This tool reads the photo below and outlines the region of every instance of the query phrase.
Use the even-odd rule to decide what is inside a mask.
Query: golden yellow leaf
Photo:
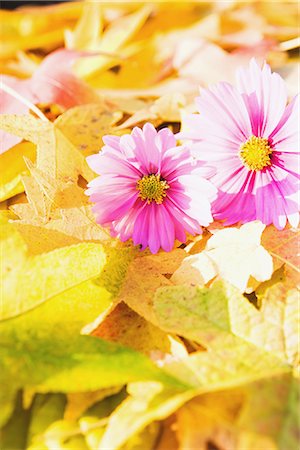
[[[2,9],[0,13],[0,20],[3,25],[1,28],[1,43],[0,52],[1,58],[11,58],[15,56],[16,51],[39,48],[52,49],[63,43],[63,30],[66,25],[72,25],[80,15],[82,8],[81,2],[68,2],[68,3],[44,6],[42,15],[39,6],[28,7],[22,10],[13,11],[9,11]]]
[[[24,187],[20,177],[28,172],[24,159],[26,157],[34,161],[36,154],[36,150],[35,145],[29,142],[23,142],[10,149],[6,152],[0,155],[1,176],[0,183],[0,202],[12,197],[24,191]]]
[[[87,392],[69,393],[67,395],[67,403],[66,408],[64,412],[64,419],[72,421],[76,420],[91,406],[95,403],[109,396],[119,392],[122,388],[118,386],[116,387],[110,387],[96,391]]]
[[[99,33],[98,42],[93,35],[94,42],[91,46],[89,41],[87,46],[87,50],[92,50],[95,52],[104,52],[110,54],[115,54],[123,48],[124,46],[144,23],[150,14],[152,9],[150,5],[145,5],[137,10],[137,11],[119,18],[112,22],[101,36],[101,27],[99,27]],[[118,56],[114,58],[102,56],[95,56],[91,57],[88,57],[76,62],[74,66],[75,72],[81,77],[89,77],[102,70],[113,66],[120,62],[120,58]],[[94,18],[91,13],[89,16],[89,22],[86,22],[86,25],[80,29],[84,36],[86,27],[89,26],[95,26]],[[84,37],[77,35],[77,40],[81,41]]]
[[[70,49],[79,50],[94,50],[94,47],[98,40],[102,32],[103,28],[102,6],[98,3],[92,3],[86,2],[83,6],[82,14],[75,27],[73,31],[69,30],[70,29],[65,30],[65,47]]]
[[[55,121],[55,125],[80,152],[85,156],[86,156],[99,151],[103,145],[102,136],[108,134],[121,134],[125,132],[117,132],[115,125],[121,119],[123,115],[121,111],[116,111],[114,103],[107,100],[103,100],[103,104],[94,104],[75,107],[70,109],[63,114]]]
[[[295,285],[299,283],[299,258],[295,255],[300,231],[287,228],[280,231],[271,226],[256,230],[249,224],[236,230],[215,222],[200,236],[190,237],[185,247],[154,255],[111,237],[109,231],[96,223],[85,189],[94,174],[86,164],[85,157],[101,150],[105,134],[121,135],[148,120],[158,127],[166,125],[176,130],[183,114],[195,112],[194,99],[200,86],[220,81],[231,81],[236,68],[251,57],[268,61],[271,67],[286,79],[289,95],[297,93],[297,6],[295,2],[219,1],[125,2],[87,1],[51,5],[41,5],[0,12],[0,71],[22,79],[33,75],[37,95],[40,90],[36,70],[51,51],[62,46],[81,52],[73,68],[85,81],[91,104],[55,112],[56,106],[38,104],[37,116],[2,116],[1,121],[6,132],[14,133],[25,141],[1,156],[0,208],[5,225],[2,232],[4,320],[1,324],[1,373],[4,389],[1,393],[1,424],[9,419],[4,431],[4,448],[112,450],[296,450],[299,446],[297,370],[299,366],[299,300]],[[70,105],[78,92],[68,82],[59,95],[70,94]],[[56,88],[48,69],[42,75]],[[15,401],[16,390],[26,392],[21,406],[21,392]],[[214,277],[227,279],[239,288],[234,287]],[[267,252],[271,254],[275,271],[271,277],[271,260]],[[190,286],[207,282],[208,288]],[[192,261],[198,264],[194,277]]]
[[[217,447],[220,446],[225,450],[234,450],[236,442],[232,432],[232,423],[237,419],[243,405],[245,394],[237,390],[229,390],[215,393],[205,394],[190,401],[176,412],[176,433],[179,443],[179,450],[188,449],[207,450],[207,446],[211,443]]]
[[[31,140],[37,144],[37,162],[35,167],[30,160],[25,160],[31,175],[22,178],[29,204],[16,204],[11,209],[19,216],[23,223],[39,226],[44,225],[52,220],[49,228],[77,238],[90,240],[102,238],[107,238],[107,234],[94,222],[90,209],[84,207],[88,204],[88,200],[81,188],[76,184],[79,176],[89,180],[94,176],[88,166],[82,153],[65,137],[63,133],[50,122],[43,122],[30,116],[16,116],[4,115],[0,125],[7,131],[12,131],[21,136]],[[71,223],[74,229],[70,228]]]
[[[177,450],[178,448],[178,442],[175,434],[176,424],[174,418],[174,416],[170,416],[165,420],[161,423],[161,430],[159,438],[157,445],[156,450],[166,450],[170,449]]]
[[[63,134],[61,130],[57,129],[53,123],[36,119],[30,115],[1,114],[1,129],[12,134],[19,136],[37,145],[37,162],[36,167],[50,177],[57,178],[62,181],[73,180],[77,180],[78,175],[81,175],[88,180],[93,177],[93,173],[89,168],[83,156],[70,142]]]
[[[180,121],[181,114],[181,110],[186,104],[186,100],[184,95],[180,93],[176,93],[172,94],[167,94],[163,96],[156,100],[151,108],[152,112],[157,114],[158,117],[164,121],[169,122],[173,122]]]
[[[225,450],[249,450],[258,449],[275,450],[288,448],[296,449],[297,433],[295,404],[297,393],[297,388],[296,384],[289,375],[285,375],[250,383],[238,388],[203,395],[195,398],[182,407],[177,413],[177,435],[180,442],[180,449],[191,448],[196,448],[200,450],[206,450],[209,443]]]
[[[31,255],[38,255],[42,253],[49,252],[56,249],[80,243],[79,239],[73,236],[69,236],[60,231],[49,229],[44,226],[39,225],[35,225],[23,223],[17,220],[14,220],[14,226],[16,230],[20,233],[27,246],[28,250]]]

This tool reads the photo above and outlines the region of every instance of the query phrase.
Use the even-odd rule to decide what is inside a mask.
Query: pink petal
[[[286,108],[277,126],[273,131],[269,138],[272,143],[272,145],[277,151],[291,153],[299,153],[299,117],[300,99],[299,95],[292,100]]]
[[[136,167],[125,159],[121,154],[117,155],[111,151],[106,154],[102,153],[93,155],[91,155],[86,158],[89,165],[94,172],[98,174],[110,174],[114,173],[116,175],[125,176],[133,179],[137,181],[142,174]]]
[[[175,227],[174,222],[172,218],[166,209],[163,204],[156,206],[156,211],[157,229],[159,233],[160,241],[162,249],[168,252],[172,250],[174,246],[175,236]]]
[[[0,86],[0,114],[27,114],[29,110],[28,106],[13,97],[1,89],[1,82],[5,83],[8,87],[12,88],[22,96],[31,102],[33,101],[32,95],[30,87],[30,82],[27,80],[20,80],[11,76],[1,75]],[[0,130],[0,154],[22,141],[22,138]]]
[[[151,203],[147,208],[149,212],[148,213],[148,235],[147,240],[150,251],[154,254],[157,253],[160,247],[161,243],[160,238],[161,238],[160,233],[158,226],[157,214],[158,208],[159,205],[154,204],[156,203]],[[146,240],[146,235],[145,238]]]
[[[159,150],[160,154],[164,155],[164,154],[168,149],[176,147],[176,140],[174,135],[168,128],[164,128],[159,131],[158,132],[155,138],[155,142],[156,146]]]
[[[139,213],[134,223],[132,238],[135,245],[142,245],[142,249],[145,249],[148,245],[148,241],[149,219],[149,210],[148,206],[150,206],[145,202],[143,203],[141,202],[142,205],[139,211]]]
[[[202,230],[200,225],[199,222],[188,215],[182,210],[173,202],[172,198],[167,197],[164,202],[164,205],[170,215],[174,217],[174,219],[182,225],[186,231],[193,235],[202,233]]]
[[[253,134],[257,136],[269,137],[277,125],[284,112],[287,101],[287,92],[285,84],[282,78],[276,73],[271,73],[270,67],[265,63],[262,70],[253,58],[250,63],[249,67],[240,69],[237,73],[237,81],[239,90],[244,96],[250,117],[255,116],[253,123],[258,121],[260,125],[253,128]]]
[[[199,111],[210,125],[206,132],[210,133],[211,132],[220,136],[230,136],[231,140],[239,144],[247,140],[251,133],[251,126],[247,110],[241,96],[234,87],[227,83],[219,83],[210,89],[206,89],[201,92],[201,96],[196,99],[196,101]]]
[[[159,172],[160,168],[161,154],[155,143],[157,133],[153,125],[149,124],[145,124],[142,130],[137,127],[134,128],[130,136],[127,137],[127,141],[131,143],[130,144],[136,160],[140,162],[140,167],[141,171],[145,174],[155,174]],[[121,142],[124,137],[122,135]]]
[[[111,232],[114,236],[119,237],[121,241],[125,242],[132,236],[135,222],[138,215],[141,209],[140,202],[136,201],[134,205],[121,219],[113,221],[111,225]]]
[[[108,135],[105,136],[104,135],[102,139],[104,143],[105,145],[106,143],[106,146],[113,148],[118,151],[120,151],[120,136]]]

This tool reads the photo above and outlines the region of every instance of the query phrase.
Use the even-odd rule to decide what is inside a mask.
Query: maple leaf
[[[120,385],[129,380],[157,376],[176,384],[176,380],[160,371],[147,359],[134,351],[88,336],[79,336],[81,328],[96,317],[110,303],[111,291],[118,287],[126,269],[124,259],[122,268],[120,262],[120,251],[114,259],[100,244],[85,243],[34,256],[27,255],[25,242],[12,224],[5,222],[1,235],[4,239],[1,244],[7,256],[3,274],[3,294],[2,317],[7,319],[0,324],[3,346],[2,350],[1,384],[8,387],[3,391],[4,417],[10,412],[9,406],[14,392],[20,388],[30,388],[38,391],[59,390],[71,392],[77,391],[94,390],[104,387]],[[116,374],[106,372],[110,364],[106,357],[111,353],[116,356]],[[93,368],[95,363],[98,369],[102,366],[103,373],[96,375]],[[121,374],[117,360],[119,356],[125,371]],[[124,365],[124,357],[129,357],[127,369]],[[142,361],[138,370],[136,357]],[[70,370],[73,371],[73,380],[70,384]],[[14,371],[20,372],[18,377],[13,376]],[[90,376],[93,372],[94,376],[94,385]],[[16,383],[11,383],[12,377]],[[35,366],[34,377],[32,371]]]
[[[160,125],[163,122],[179,122],[182,109],[185,106],[186,102],[184,95],[177,93],[171,93],[162,96],[153,102],[154,103],[150,102],[146,107],[140,109],[118,127],[118,129],[122,129],[127,127],[131,127],[139,123],[151,120]]]
[[[123,114],[114,102],[103,99],[102,103],[92,104],[84,105],[71,108],[56,119],[55,125],[84,156],[99,152],[103,144],[102,137],[106,134],[121,134],[126,133],[127,129],[121,132],[116,128],[116,124],[122,119]]]
[[[104,319],[91,334],[112,342],[117,342],[146,354],[156,361],[159,360],[160,365],[163,359],[171,355],[178,357],[187,355],[186,349],[180,340],[169,335],[153,325],[133,311],[125,303],[119,303],[115,308],[113,305],[113,310],[104,314]]]
[[[284,348],[294,343],[286,324],[282,322],[274,324],[267,316],[260,313],[239,294],[237,290],[219,283],[214,285],[211,289],[187,288],[172,286],[159,288],[154,300],[154,312],[156,316],[156,324],[166,331],[177,333],[208,347],[208,352],[197,352],[177,360],[163,363],[165,370],[188,383],[190,387],[177,392],[157,383],[141,383],[129,385],[129,396],[111,416],[106,430],[98,448],[118,448],[133,434],[154,420],[161,420],[174,412],[188,400],[202,393],[225,389],[230,389],[263,380],[266,398],[270,395],[270,390],[282,389],[294,391],[295,387],[291,378],[291,369],[285,360],[290,359]],[[293,409],[294,401],[283,403],[283,396],[278,399],[278,408],[280,408],[280,419],[284,433],[284,413],[287,407],[292,409],[288,418],[293,417],[291,424],[294,428],[295,415]],[[277,411],[271,404],[264,420],[272,420]],[[272,435],[272,430],[268,429],[266,433]],[[118,435],[113,431],[118,428]],[[259,392],[254,389],[253,394]],[[295,304],[295,298],[291,301]]]
[[[272,258],[260,243],[261,235],[265,227],[261,222],[256,221],[241,226],[239,229],[234,227],[216,231],[214,235],[208,239],[205,249],[201,252],[185,258],[181,266],[172,276],[172,281],[177,284],[184,283],[205,284],[216,276],[218,276],[228,281],[235,286],[242,292],[245,292],[250,275],[261,282],[271,278],[273,270],[273,265]]]
[[[22,178],[28,198],[29,205],[19,205],[24,214],[27,208],[29,217],[40,216],[45,220],[49,215],[56,196],[61,192],[68,193],[69,200],[73,196],[74,203],[74,193],[76,198],[84,197],[76,183],[80,174],[86,179],[89,180],[93,178],[93,173],[88,167],[84,157],[70,142],[56,126],[50,122],[44,122],[31,116],[2,115],[1,128],[6,131],[11,132],[36,144],[37,146],[37,159],[35,167],[30,160],[25,160],[32,177],[27,176]]]
[[[291,362],[291,355],[295,360],[295,343],[294,338],[287,325],[283,314],[276,320],[258,310],[241,295],[237,289],[218,281],[213,284],[211,288],[202,288],[183,286],[177,286],[161,288],[157,291],[154,303],[154,310],[161,326],[165,330],[172,331],[176,328],[178,333],[198,342],[206,347],[216,350],[223,348],[231,354],[232,346],[240,342],[243,348],[242,342],[255,346],[261,351],[270,352],[272,356],[276,355],[283,361]],[[293,323],[293,313],[288,312],[297,307],[297,294],[295,289],[288,292],[288,301],[282,305],[282,310],[286,311],[289,324]],[[286,352],[286,348],[293,348],[293,350]],[[181,319],[185,317],[185,322]],[[295,325],[291,325],[294,330]]]
[[[158,288],[164,286],[169,286],[173,284],[165,275],[170,275],[179,265],[185,255],[184,251],[180,249],[176,249],[168,253],[161,252],[156,255],[141,255],[133,260],[129,267],[121,290],[116,301],[122,301],[141,316],[155,325],[157,325],[157,320],[153,311],[153,296]],[[144,276],[147,272],[147,277]],[[142,303],[140,299],[143,299]]]
[[[139,353],[116,344],[106,342],[94,337],[79,335],[81,327],[99,313],[102,307],[101,300],[105,302],[105,291],[94,284],[84,283],[65,294],[59,294],[26,314],[6,321],[0,324],[1,334],[3,345],[1,349],[1,383],[5,388],[1,395],[6,402],[11,399],[6,398],[8,393],[15,393],[18,389],[27,388],[42,392],[56,391],[65,392],[80,392],[121,385],[129,381],[152,378],[168,381],[176,386],[179,382],[153,365],[149,359]]]

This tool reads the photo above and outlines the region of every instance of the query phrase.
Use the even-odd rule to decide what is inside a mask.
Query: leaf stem
[[[298,267],[297,267],[292,263],[288,260],[269,250],[268,252],[273,256],[278,259],[284,263],[289,266],[298,273],[300,273],[300,271]]]
[[[48,120],[46,116],[42,113],[43,112],[27,99],[22,96],[15,90],[9,86],[4,83],[2,79],[1,78],[0,85],[0,89],[13,97],[25,105],[31,110],[42,120],[48,122]]]

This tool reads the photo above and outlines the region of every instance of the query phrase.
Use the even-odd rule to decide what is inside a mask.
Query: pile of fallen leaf
[[[185,245],[178,243],[171,253],[141,251],[129,242],[121,243],[95,222],[88,197],[84,193],[87,183],[95,176],[84,159],[101,148],[103,135],[125,133],[149,120],[157,129],[168,126],[174,131],[179,131],[182,114],[195,111],[194,99],[199,87],[221,80],[231,81],[237,67],[252,56],[269,62],[285,79],[291,96],[297,91],[298,4],[290,2],[201,2],[112,3],[82,2],[22,8],[13,12],[1,10],[1,156],[0,202],[2,267],[1,272],[1,402],[0,415],[2,427],[1,448],[40,450],[78,449],[169,450],[294,450],[298,449],[299,363],[299,306],[298,302],[299,262],[296,255],[298,231],[290,228],[280,231],[257,222],[224,229],[221,223],[213,223],[201,236],[189,237]]]

